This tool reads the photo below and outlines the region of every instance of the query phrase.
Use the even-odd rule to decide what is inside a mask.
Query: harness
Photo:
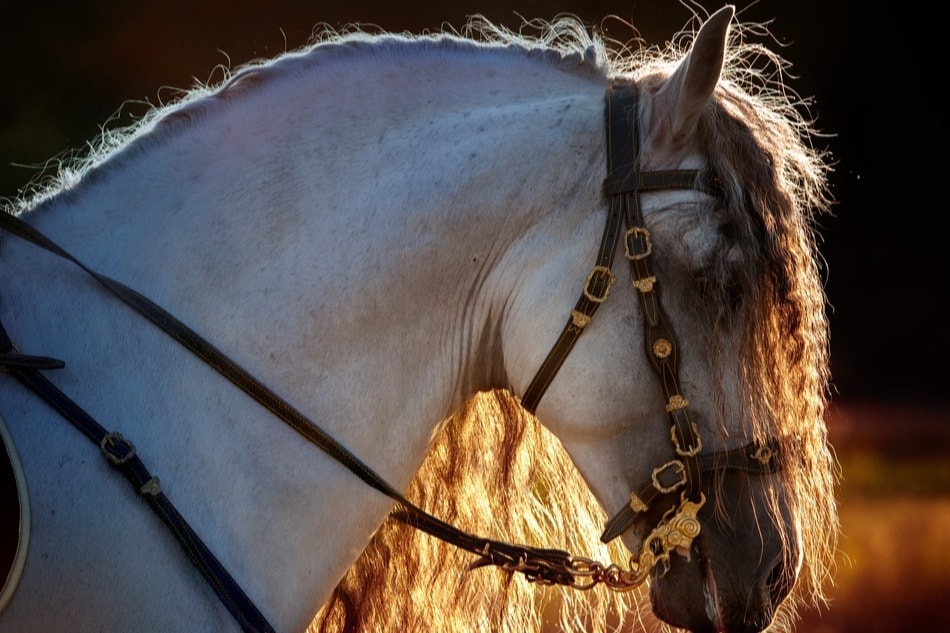
[[[608,174],[603,188],[610,201],[606,225],[595,264],[563,330],[522,398],[522,405],[532,414],[552,380],[616,280],[611,268],[621,234],[644,319],[646,353],[659,378],[671,424],[672,459],[653,470],[650,480],[630,494],[630,501],[608,521],[601,539],[606,543],[630,528],[646,512],[660,517],[627,570],[572,555],[565,551],[510,544],[469,534],[423,511],[391,486],[362,461],[302,413],[171,314],[133,289],[94,271],[14,215],[0,212],[0,228],[75,264],[123,302],[168,334],[273,414],[372,487],[397,502],[391,517],[478,556],[470,568],[492,565],[523,574],[531,581],[587,589],[602,583],[612,590],[629,590],[644,583],[653,569],[667,570],[672,550],[689,546],[701,530],[697,514],[706,500],[701,490],[702,474],[713,470],[738,469],[762,474],[778,471],[777,444],[774,440],[717,453],[703,453],[698,427],[688,416],[688,403],[679,389],[677,341],[661,306],[657,280],[651,269],[652,242],[642,216],[639,193],[686,188],[714,192],[714,183],[704,180],[699,170],[639,171],[636,87],[616,84],[607,91]],[[11,375],[51,406],[101,449],[109,464],[119,470],[168,526],[217,595],[245,632],[272,632],[273,628],[161,490],[160,482],[145,465],[131,441],[103,427],[40,372],[64,367],[64,362],[50,357],[20,354],[0,322],[0,372]]]

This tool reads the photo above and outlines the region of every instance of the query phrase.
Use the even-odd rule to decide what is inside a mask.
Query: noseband
[[[777,443],[751,444],[738,449],[702,454],[702,443],[698,428],[688,415],[689,402],[682,394],[679,378],[679,353],[676,336],[661,306],[658,281],[652,269],[653,246],[643,218],[640,194],[647,192],[690,189],[717,194],[715,183],[698,170],[640,171],[638,157],[639,143],[637,89],[632,83],[608,88],[606,111],[608,174],[603,185],[609,204],[607,220],[594,267],[588,275],[580,297],[571,312],[570,318],[521,399],[524,407],[533,413],[567,356],[601,304],[606,300],[617,277],[611,269],[623,225],[622,241],[643,316],[645,351],[662,387],[674,455],[671,460],[653,470],[650,480],[630,494],[630,501],[609,519],[600,540],[607,543],[629,529],[640,515],[652,510],[662,518],[642,544],[639,555],[632,559],[630,571],[613,570],[615,589],[640,585],[657,564],[666,569],[671,551],[679,547],[688,548],[702,530],[696,515],[706,500],[701,488],[703,471],[731,468],[764,473],[778,470]]]

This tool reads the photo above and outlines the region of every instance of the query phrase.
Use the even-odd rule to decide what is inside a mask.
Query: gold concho
[[[639,291],[644,294],[652,291],[655,283],[657,282],[656,277],[651,275],[640,279],[636,279],[632,281],[632,285]]]
[[[686,408],[689,404],[687,400],[680,395],[677,394],[670,397],[667,405],[666,406],[666,411],[670,412]]]
[[[630,497],[629,506],[634,512],[645,512],[648,508],[647,504],[643,502],[640,498],[634,491],[629,494]]]
[[[572,320],[572,324],[577,328],[582,329],[588,325],[591,321],[591,317],[576,310],[572,310],[571,315]]]
[[[757,447],[755,452],[751,457],[764,465],[770,464],[768,463],[773,459],[773,454],[771,450],[768,446],[761,445]]]
[[[667,358],[671,353],[673,348],[672,343],[668,340],[660,337],[653,345],[652,350],[655,357],[662,359]]]

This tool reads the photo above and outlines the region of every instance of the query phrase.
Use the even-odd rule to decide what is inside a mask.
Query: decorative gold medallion
[[[769,464],[773,456],[771,449],[768,446],[762,445],[757,447],[755,452],[751,457],[756,460],[765,465]]]
[[[669,398],[668,404],[666,406],[666,411],[670,412],[686,408],[689,404],[687,400],[679,394],[675,394]]]
[[[671,354],[673,347],[671,342],[664,338],[659,338],[653,345],[652,349],[654,356],[661,359],[665,359]]]
[[[656,282],[656,277],[651,275],[652,276],[645,277],[641,279],[634,279],[631,284],[640,292],[645,294],[651,292]]]
[[[635,512],[645,512],[648,508],[647,504],[642,501],[636,493],[630,492],[630,498],[629,507]]]
[[[576,327],[582,329],[588,325],[591,321],[591,317],[576,310],[572,310],[571,315],[572,320],[572,324]]]

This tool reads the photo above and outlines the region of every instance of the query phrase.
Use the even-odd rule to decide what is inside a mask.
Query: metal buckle
[[[609,295],[611,286],[616,282],[616,276],[608,267],[599,265],[593,267],[586,280],[584,285],[583,292],[584,296],[589,300],[596,303],[603,303]],[[593,294],[590,289],[594,276],[599,274],[606,276],[608,281],[607,285],[604,289],[602,295],[598,296]]]
[[[652,252],[652,243],[650,239],[650,233],[645,227],[635,226],[626,231],[624,238],[624,243],[627,260],[641,260],[649,256]],[[642,236],[643,242],[645,247],[643,252],[632,252],[631,245],[631,237]]]
[[[654,469],[652,475],[653,486],[661,493],[666,494],[673,492],[680,487],[687,483],[687,478],[685,465],[680,460],[673,460],[661,466]],[[660,482],[659,478],[667,469],[671,470],[674,477],[680,478],[669,486],[665,486]]]
[[[100,442],[100,447],[108,461],[114,465],[122,465],[135,456],[135,447],[131,442],[123,438],[121,434],[117,432],[113,432],[104,436]],[[125,450],[118,450],[114,450],[120,446]]]
[[[683,457],[695,457],[702,449],[702,441],[696,425],[694,422],[690,422],[693,430],[693,435],[696,441],[696,445],[688,449],[684,449],[679,445],[676,431],[678,427],[675,425],[671,426],[671,437],[676,453]]]

